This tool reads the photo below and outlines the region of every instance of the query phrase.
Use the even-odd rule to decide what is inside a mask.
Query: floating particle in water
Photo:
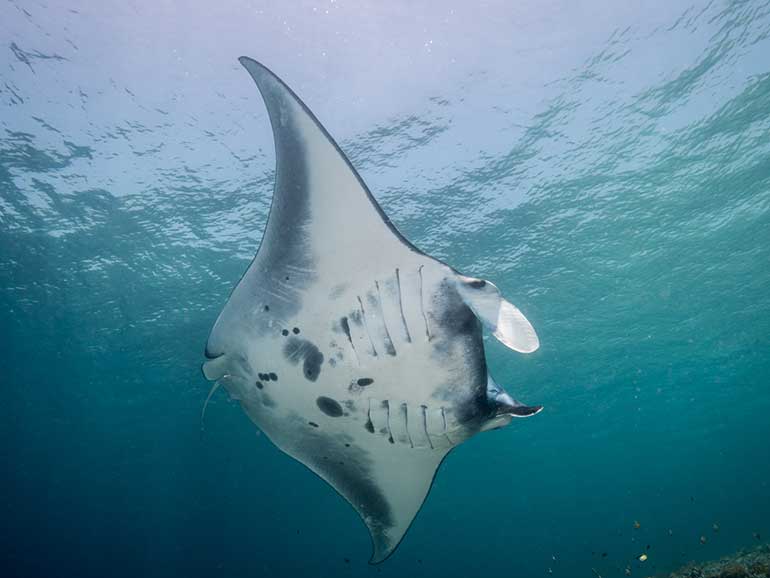
[[[714,533],[718,533],[720,528],[718,523],[714,522],[712,526],[712,529]]]
[[[635,520],[633,524],[634,529],[639,529],[641,526],[640,522],[637,520]]]
[[[553,574],[553,572],[552,568],[549,567],[547,570],[548,575],[549,574]]]
[[[350,562],[350,559],[348,558],[344,558],[344,562],[347,564],[351,563]]]
[[[603,552],[601,555],[602,558],[606,558],[608,554],[607,552]]]
[[[637,557],[640,562],[645,562],[648,558],[647,554],[646,553],[643,553]]]
[[[707,543],[707,539],[705,535],[702,535],[700,538],[700,542],[701,544],[705,544]]]
[[[671,536],[673,536],[673,530],[671,529],[668,530],[668,535]]]
[[[631,570],[630,566],[627,566],[625,569],[625,575],[627,576],[631,576]]]
[[[752,535],[756,540],[761,540],[761,537],[759,532],[753,532]]]

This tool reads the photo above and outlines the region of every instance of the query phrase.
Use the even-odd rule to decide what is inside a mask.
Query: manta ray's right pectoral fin
[[[539,347],[539,339],[533,327],[520,310],[503,298],[498,288],[492,283],[485,280],[458,275],[457,280],[458,291],[465,302],[499,341],[511,349],[523,353],[530,353],[536,351]]]

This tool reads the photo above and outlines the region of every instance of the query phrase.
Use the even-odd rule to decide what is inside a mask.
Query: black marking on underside
[[[425,333],[428,340],[431,340],[431,334],[427,317],[424,304],[423,281],[422,270],[424,266],[422,264],[418,269],[419,283],[420,305],[421,312],[424,320],[425,326]]]
[[[387,354],[391,356],[396,356],[396,352],[387,324],[382,306],[382,297],[378,281],[375,280],[375,285],[377,292],[376,306],[380,309],[379,310],[385,334],[384,335],[385,349]]]
[[[357,363],[361,364],[360,363],[356,349],[353,342],[350,330],[349,322],[347,317],[342,317],[340,320],[340,325],[347,338],[351,348],[355,354]]]
[[[287,452],[296,457],[334,487],[337,491],[351,503],[367,523],[376,541],[381,542],[381,547],[388,548],[387,538],[388,530],[394,526],[393,512],[374,471],[374,464],[371,453],[356,444],[350,436],[343,434],[331,434],[326,430],[305,428],[304,435],[296,441],[296,445]],[[298,421],[297,425],[304,423],[303,419],[295,414],[287,419]],[[294,427],[293,423],[286,427]]]
[[[263,391],[261,395],[261,400],[264,407],[271,408],[275,407],[276,405],[275,401],[267,393]]]
[[[371,385],[374,381],[372,378],[359,378],[356,382],[358,386],[363,387]]]
[[[377,358],[378,354],[370,333],[368,325],[366,321],[366,312],[362,301],[359,295],[357,298],[361,311],[361,315],[360,317],[364,328],[371,345],[372,351],[373,356]]]
[[[369,400],[369,405],[367,409],[367,420],[365,424],[365,429],[371,433],[374,433],[374,428],[373,423],[371,419],[371,400]]]
[[[323,413],[330,417],[339,417],[343,415],[343,410],[340,404],[334,399],[324,396],[319,396],[316,400],[316,404]]]
[[[403,324],[406,336],[406,341],[410,343],[412,342],[411,336],[409,330],[405,317],[403,307],[401,288],[400,277],[400,273],[398,268],[395,269],[398,298],[398,302],[401,319]]]
[[[313,382],[317,380],[324,360],[324,356],[314,344],[306,339],[295,337],[290,337],[287,341],[283,349],[284,355],[289,362],[296,366],[301,361],[303,361],[303,373],[306,379]]]

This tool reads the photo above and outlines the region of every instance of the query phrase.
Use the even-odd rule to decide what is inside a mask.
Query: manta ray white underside
[[[370,532],[374,548],[371,563],[386,559],[399,543],[425,499],[439,465],[450,450],[480,431],[506,425],[512,418],[533,415],[542,408],[521,405],[496,385],[487,372],[482,337],[482,323],[507,347],[527,354],[540,346],[534,328],[517,308],[503,299],[493,283],[465,276],[417,249],[396,230],[338,146],[302,101],[273,73],[257,62],[245,57],[239,60],[252,76],[266,104],[274,135],[277,165],[272,205],[260,249],[217,319],[206,345],[205,377],[224,386],[275,445],[324,479],[357,510]]]

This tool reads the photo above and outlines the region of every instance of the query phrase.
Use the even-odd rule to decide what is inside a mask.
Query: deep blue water
[[[655,2],[636,5],[554,2],[425,5],[321,3],[50,3],[17,0],[0,4],[0,356],[3,388],[0,427],[0,573],[21,576],[547,576],[620,576],[629,564],[635,576],[669,572],[687,560],[712,559],[770,536],[770,16],[769,2]],[[393,558],[369,567],[370,539],[353,509],[303,466],[277,451],[222,392],[212,399],[202,433],[199,414],[209,386],[199,371],[208,330],[259,244],[271,197],[274,159],[269,124],[260,96],[235,59],[243,53],[259,59],[286,79],[339,141],[397,227],[418,246],[466,273],[493,280],[535,325],[541,350],[524,357],[488,340],[488,362],[498,381],[521,400],[547,406],[540,415],[473,438],[447,457],[425,505]]]

